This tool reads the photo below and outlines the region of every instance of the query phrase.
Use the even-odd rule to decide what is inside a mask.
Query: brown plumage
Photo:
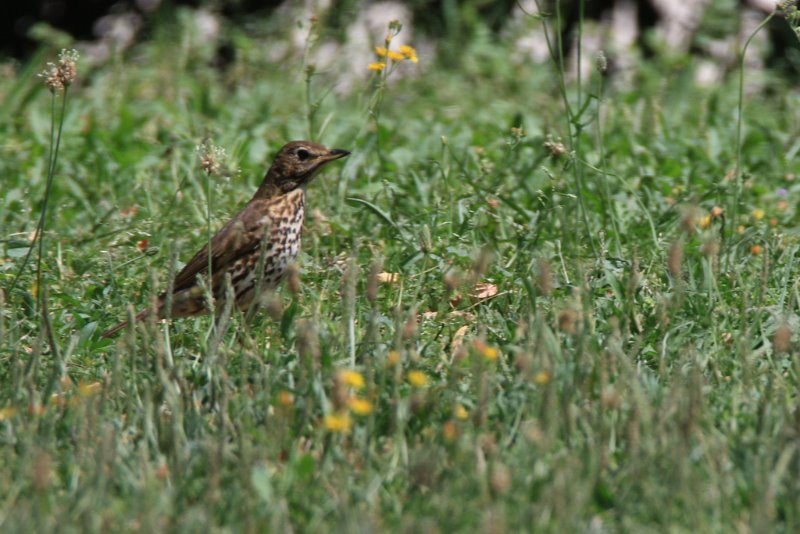
[[[281,280],[289,264],[293,262],[300,248],[301,232],[305,214],[305,190],[308,183],[325,164],[350,154],[346,150],[332,149],[307,141],[293,141],[281,148],[258,190],[242,210],[217,232],[210,243],[211,255],[211,287],[215,300],[220,301],[225,295],[225,273],[230,274],[237,307],[248,309],[254,300],[256,287],[263,289],[274,288]],[[188,262],[175,279],[172,292],[171,317],[176,318],[207,313],[206,300],[203,289],[198,283],[198,275],[207,275],[209,263],[207,244]],[[159,318],[164,318],[167,296],[164,292],[158,299],[156,310]],[[129,324],[125,321],[103,333],[104,339],[113,336]],[[260,260],[262,243],[266,243],[261,279],[256,271]],[[136,315],[136,321],[148,317],[152,310],[145,310]],[[264,231],[270,232],[265,240]]]

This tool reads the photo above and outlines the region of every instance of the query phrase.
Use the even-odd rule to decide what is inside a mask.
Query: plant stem
[[[744,84],[745,56],[748,48],[752,40],[769,22],[776,14],[776,10],[773,10],[768,16],[764,18],[747,39],[742,49],[740,56],[739,89],[738,94],[736,146],[735,168],[736,183],[733,210],[732,208],[731,228],[735,228],[738,224],[739,208],[741,193],[743,182],[741,161],[742,143],[743,88]]]
[[[580,139],[582,131],[579,121],[579,117],[575,116],[569,102],[564,73],[564,58],[562,42],[560,34],[556,40],[557,49],[554,49],[552,40],[546,23],[542,17],[542,23],[546,41],[550,55],[556,65],[558,86],[564,104],[570,150],[573,154],[573,171],[579,210],[586,234],[595,257],[599,257],[590,227],[583,199],[582,172],[580,153]],[[560,0],[556,0],[556,26],[560,33],[561,27]],[[580,87],[577,94],[579,99],[577,109],[582,109],[580,102]],[[536,0],[537,9],[542,12],[539,1]],[[583,12],[583,0],[580,1],[581,15]],[[579,24],[579,34],[582,26],[582,18]],[[580,51],[580,38],[577,44]],[[577,70],[580,71],[580,63]],[[580,74],[577,80],[580,81]]]
[[[29,261],[37,239],[39,243],[37,265],[37,294],[36,305],[38,310],[40,300],[41,262],[43,251],[43,240],[45,228],[45,221],[54,175],[63,127],[68,88],[64,87],[58,130],[54,143],[56,104],[55,92],[52,94],[51,107],[51,125],[47,180],[42,211],[32,241],[23,261],[18,270],[7,291],[9,295],[15,288],[23,272]]]

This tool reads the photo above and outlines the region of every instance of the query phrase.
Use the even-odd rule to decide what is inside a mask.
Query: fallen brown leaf
[[[475,287],[475,291],[472,296],[477,299],[484,299],[489,298],[495,296],[498,292],[497,286],[493,284],[489,283],[478,283]]]
[[[378,282],[386,284],[393,284],[399,281],[399,273],[380,272],[377,276]]]
[[[457,357],[460,353],[464,343],[464,339],[469,330],[469,325],[464,325],[457,330],[452,339],[451,348],[451,361]]]

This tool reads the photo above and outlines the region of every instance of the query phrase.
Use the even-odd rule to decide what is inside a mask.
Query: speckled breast
[[[274,210],[265,224],[270,234],[266,243],[267,249],[264,259],[263,276],[259,287],[261,291],[272,289],[278,285],[286,273],[288,265],[295,261],[300,249],[302,229],[305,213],[305,196],[302,190],[288,194],[285,202]],[[229,270],[234,290],[237,305],[241,308],[248,308],[252,302],[257,282],[256,272],[261,255],[261,245],[251,253],[237,261]]]

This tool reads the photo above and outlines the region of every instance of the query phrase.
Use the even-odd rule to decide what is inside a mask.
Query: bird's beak
[[[331,161],[339,159],[347,156],[351,153],[349,151],[341,149],[331,149],[327,154],[320,157],[321,160],[326,161]]]

